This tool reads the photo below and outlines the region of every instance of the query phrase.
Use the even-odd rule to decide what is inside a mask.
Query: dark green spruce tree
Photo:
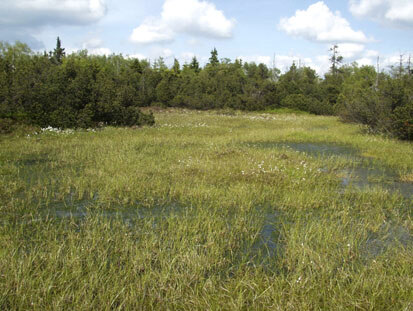
[[[211,57],[209,59],[209,64],[211,64],[213,66],[217,66],[219,63],[218,57],[218,53],[215,47],[214,48],[211,52]]]
[[[191,63],[189,64],[189,68],[193,70],[195,73],[199,73],[200,72],[200,68],[199,63],[195,55],[192,59]]]
[[[56,46],[52,54],[52,61],[56,63],[57,64],[62,64],[63,60],[63,59],[65,56],[65,50],[61,45],[61,41],[59,37],[57,37]]]

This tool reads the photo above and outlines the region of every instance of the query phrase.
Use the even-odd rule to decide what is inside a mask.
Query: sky
[[[152,61],[162,56],[168,65],[176,58],[182,63],[189,62],[195,55],[202,65],[207,62],[213,47],[217,49],[219,58],[240,59],[249,62],[264,63],[270,67],[276,67],[285,72],[293,62],[314,68],[320,75],[329,69],[329,48],[337,43],[339,53],[344,59],[344,63],[356,62],[360,65],[380,65],[380,69],[398,65],[401,54],[405,63],[413,52],[413,0],[282,0],[111,0],[0,0],[0,41],[14,42],[19,41],[26,43],[35,51],[53,50],[58,35],[67,53],[87,49],[89,54],[108,55],[113,53]]]

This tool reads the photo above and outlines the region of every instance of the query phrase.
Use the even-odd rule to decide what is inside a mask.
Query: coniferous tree
[[[164,71],[168,68],[167,67],[166,65],[163,57],[159,57],[159,58],[155,60],[153,67],[156,71]]]
[[[339,113],[344,120],[365,124],[374,131],[388,133],[403,139],[413,140],[413,78],[408,69],[395,67],[393,71],[376,72],[374,67],[364,66],[359,68],[357,64],[341,66],[342,58],[338,53],[336,44],[331,50],[331,69],[321,80],[312,68],[292,65],[287,72],[274,79],[275,67],[272,71],[265,64],[245,63],[224,58],[219,61],[216,49],[212,50],[208,64],[202,70],[196,57],[181,69],[177,59],[169,69],[160,57],[151,68],[149,61],[125,58],[121,55],[103,56],[89,56],[85,50],[66,56],[58,37],[56,48],[48,54],[34,54],[26,45],[19,43],[12,45],[0,42],[0,122],[21,121],[41,126],[68,127],[91,127],[101,122],[114,125],[128,125],[153,124],[153,117],[140,112],[139,107],[156,105],[205,109],[228,108],[247,110],[264,110],[269,108],[286,107],[302,110],[317,114]]]
[[[180,72],[180,66],[179,62],[175,57],[174,62],[172,69],[175,74],[179,74]]]
[[[197,74],[200,70],[200,68],[199,63],[195,55],[192,59],[191,63],[189,64],[189,68],[196,72]]]
[[[144,73],[143,72],[143,67],[140,62],[139,59],[134,59],[132,62],[131,66],[132,70],[140,74]]]
[[[57,37],[56,46],[56,47],[53,52],[52,56],[52,60],[57,64],[62,64],[63,60],[63,59],[65,56],[65,50],[61,45],[61,41],[59,37]]]
[[[214,48],[211,52],[211,57],[209,59],[209,64],[211,64],[213,66],[217,66],[219,63],[218,57],[218,53],[215,47]]]

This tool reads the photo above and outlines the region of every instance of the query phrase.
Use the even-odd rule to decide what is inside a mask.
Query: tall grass
[[[66,134],[44,133],[27,137],[3,137],[0,142],[0,310],[7,310],[274,310],[413,310],[413,239],[412,200],[378,185],[365,188],[343,187],[339,172],[341,168],[355,166],[353,157],[339,156],[318,157],[288,148],[285,143],[333,144],[349,148],[372,163],[395,170],[397,178],[407,181],[413,170],[413,148],[411,144],[365,134],[356,126],[341,123],[332,117],[317,117],[308,115],[204,112],[180,110],[166,110],[155,113],[156,126],[138,129],[108,128],[96,132],[78,131]]]

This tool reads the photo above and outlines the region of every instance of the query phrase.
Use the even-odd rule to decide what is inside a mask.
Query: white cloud
[[[88,54],[93,55],[97,55],[101,56],[105,55],[108,56],[112,54],[112,51],[108,48],[101,47],[97,48],[94,48],[88,49]]]
[[[258,64],[262,63],[268,66],[268,67],[272,67],[273,63],[273,58],[272,58],[269,56],[258,55],[255,55],[251,56],[240,56],[235,59],[242,60],[243,63],[247,62],[248,63],[253,63],[251,62]]]
[[[366,52],[366,56],[369,57],[377,57],[379,56],[379,52],[375,50],[367,50]]]
[[[400,54],[398,53],[389,54],[385,55],[381,55],[376,51],[367,51],[364,56],[360,58],[355,60],[358,64],[360,66],[367,65],[376,67],[378,60],[380,70],[382,70],[386,71],[393,67],[397,69],[400,63]],[[408,56],[405,56],[403,59],[404,64],[406,64]]]
[[[35,36],[34,36],[32,32],[27,31],[18,27],[2,27],[0,22],[0,40],[3,41],[9,42],[11,43],[17,41],[23,42],[29,45],[32,49],[36,50],[43,51],[45,47],[44,43]]]
[[[0,3],[0,25],[11,26],[17,26],[22,27],[27,26],[32,27],[46,25],[82,25],[95,22],[102,18],[106,13],[106,5],[105,0],[2,0]]]
[[[193,57],[197,57],[196,58],[199,63],[201,67],[206,65],[209,61],[209,56],[204,56],[196,55],[195,53],[191,52],[184,52],[179,55],[179,61],[183,64],[188,64],[192,62]]]
[[[374,50],[363,50],[363,52],[361,53],[356,54],[348,61],[345,63],[350,63],[354,60],[359,66],[363,66],[367,65],[370,66],[374,65],[374,67],[377,63],[377,57],[379,56],[379,52]]]
[[[194,53],[190,52],[183,52],[182,54],[181,52],[180,58],[183,62],[184,63],[190,63],[192,60],[194,56],[197,56]]]
[[[173,40],[177,34],[182,33],[193,35],[215,38],[231,38],[232,32],[235,22],[233,19],[227,19],[222,11],[217,9],[213,3],[207,1],[191,0],[165,0],[162,10],[160,18],[156,19],[152,18],[145,21],[133,31],[129,39],[133,42],[142,44],[159,43],[168,42]]]
[[[161,15],[163,21],[177,32],[182,32],[191,34],[222,38],[228,38],[232,36],[232,31],[235,21],[227,19],[222,11],[217,9],[213,3],[205,1],[191,0],[166,0],[163,6],[163,9]]]
[[[163,21],[159,20],[149,19],[151,20],[147,20],[142,24],[134,29],[130,37],[130,40],[135,43],[141,44],[160,43],[170,42],[173,41],[175,34]]]
[[[167,48],[165,49],[163,49],[161,53],[161,56],[165,58],[168,58],[173,57],[174,54],[173,51]]]
[[[364,52],[365,48],[366,47],[362,44],[348,43],[341,43],[343,44],[338,44],[338,51],[339,55],[343,56],[344,59],[353,58],[359,56]]]
[[[350,10],[353,15],[361,17],[367,17],[372,19],[386,24],[390,24],[394,26],[402,26],[413,27],[413,2],[410,0],[350,0]]]
[[[192,46],[197,46],[201,45],[201,43],[198,39],[194,38],[190,38],[192,39],[189,39],[187,43]]]
[[[359,66],[369,66],[373,65],[373,61],[372,59],[367,57],[362,57],[364,58],[357,59],[356,61]]]
[[[381,68],[398,67],[400,63],[400,54],[398,53],[393,53],[395,54],[385,56],[380,58],[380,64]],[[406,60],[406,56],[403,60],[405,62]]]
[[[313,68],[321,75],[329,71],[330,69],[331,64],[330,61],[330,56],[328,55],[320,55],[315,58],[315,63],[317,68]]]
[[[113,54],[113,53],[109,48],[103,47],[104,43],[103,40],[97,37],[93,37],[89,39],[82,43],[82,47],[83,49],[87,49],[89,55],[97,55],[101,56],[105,55],[107,56]]]
[[[311,58],[309,57],[303,57],[299,55],[276,55],[275,58],[275,67],[280,69],[280,70],[284,72],[289,70],[293,63],[295,63],[297,67],[301,66],[305,66],[310,67],[318,72],[319,72],[321,68],[319,64]]]
[[[283,72],[287,72],[294,62],[297,66],[305,66],[310,67],[316,71],[320,75],[328,71],[329,67],[329,59],[328,55],[319,56],[314,59],[307,57],[302,57],[298,55],[277,55],[273,56],[257,55],[251,56],[240,56],[236,59],[240,59],[244,62],[254,62],[258,64],[261,63],[265,64],[269,68],[275,67],[279,69]]]
[[[145,55],[138,53],[130,55],[127,56],[128,59],[136,59],[140,60],[147,59],[147,57]]]
[[[335,42],[358,43],[364,43],[369,41],[366,36],[362,31],[356,31],[352,29],[348,21],[339,14],[341,13],[337,11],[333,13],[325,4],[322,0],[316,3],[311,5],[305,10],[297,10],[294,16],[287,18],[282,18],[279,24],[279,28],[283,30],[288,34],[294,36],[304,38],[311,41],[320,42]]]
[[[104,56],[102,55],[108,56],[113,54],[113,53],[109,48],[101,47],[98,47],[94,48],[87,48],[87,51],[88,55],[93,55]],[[66,56],[74,53],[78,53],[81,51],[85,50],[86,48],[84,47],[81,49],[70,47],[65,47]]]
[[[174,53],[171,49],[167,48],[158,47],[155,47],[151,48],[149,55],[148,55],[150,59],[157,59],[160,57],[162,57],[164,59],[165,63],[169,64],[169,63],[173,62],[174,57]]]
[[[156,47],[150,48],[152,49],[147,50],[145,54],[140,53],[136,53],[129,55],[125,56],[130,59],[136,58],[140,60],[144,59],[149,61],[149,62],[153,64],[155,60],[156,62],[161,57],[166,65],[170,67],[173,63],[175,56],[174,51],[168,48]]]
[[[359,66],[370,65],[375,65],[377,62],[377,57],[379,56],[379,52],[375,50],[367,50],[363,44],[358,44],[347,43],[343,44],[338,44],[338,55],[343,56],[344,60],[343,59],[343,64],[350,64],[355,61]],[[330,55],[326,56],[324,68],[328,69],[331,65],[329,58],[332,56],[330,51]]]
[[[83,49],[89,49],[98,48],[102,46],[103,45],[103,41],[99,38],[90,38],[82,44]]]
[[[106,15],[106,0],[0,0],[0,39],[12,42],[18,40],[26,43],[34,49],[39,50],[44,48],[44,44],[39,38],[39,34],[48,26],[54,27],[64,25],[84,25],[96,22]]]

